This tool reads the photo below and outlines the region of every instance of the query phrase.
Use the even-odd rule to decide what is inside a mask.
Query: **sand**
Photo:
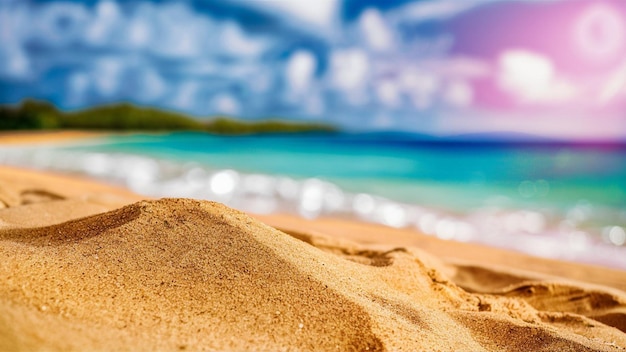
[[[31,131],[28,130],[24,131],[0,132],[0,144],[14,145],[35,144],[45,144],[70,141],[75,140],[107,136],[112,134],[110,133],[95,131],[71,130],[43,131]]]
[[[0,308],[0,351],[84,351],[264,350],[401,351],[626,351],[626,272],[537,258],[480,246],[433,239],[414,232],[335,219],[305,220],[285,215],[251,216],[217,203],[185,199],[146,200],[126,190],[80,178],[0,166]]]

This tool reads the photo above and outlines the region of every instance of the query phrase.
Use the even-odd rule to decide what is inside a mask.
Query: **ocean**
[[[626,145],[593,144],[473,142],[417,138],[407,134],[311,134],[226,137],[195,133],[175,133],[156,135],[138,134],[97,138],[86,141],[43,147],[0,147],[0,163],[83,174],[126,186],[139,193],[157,197],[187,197],[215,200],[243,210],[259,213],[287,212],[306,217],[333,216],[362,220],[400,228],[412,228],[439,238],[486,244],[545,257],[597,264],[626,270]]]

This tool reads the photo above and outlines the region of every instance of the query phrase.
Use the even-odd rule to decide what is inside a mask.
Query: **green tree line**
[[[0,130],[46,130],[63,129],[86,130],[126,131],[202,131],[207,133],[236,135],[241,134],[276,133],[331,132],[337,130],[332,126],[323,124],[294,122],[276,119],[256,121],[246,121],[223,117],[217,117],[204,120],[195,119],[183,114],[151,108],[141,107],[126,103],[100,106],[78,111],[64,112],[47,102],[31,100],[26,100],[17,106],[0,105]]]

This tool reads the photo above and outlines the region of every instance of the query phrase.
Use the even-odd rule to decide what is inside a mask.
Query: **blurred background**
[[[147,130],[144,119],[164,119],[163,111],[206,124],[217,116],[256,122],[270,118],[286,123],[298,122],[298,133],[257,133],[256,129],[238,137],[203,132],[195,125],[185,125],[196,132],[99,137],[87,143],[50,147],[1,147],[0,162],[87,174],[123,184],[140,193],[155,196],[184,196],[218,200],[241,209],[258,213],[293,212],[305,217],[338,216],[409,228],[445,239],[479,242],[545,256],[626,268],[626,0],[541,1],[469,0],[326,0],[114,1],[110,0],[60,1],[0,0],[0,98],[5,128],[89,128],[120,129],[120,125],[94,125],[83,121],[109,121],[121,115],[143,121],[132,129]],[[17,111],[33,111],[32,124],[13,124]],[[68,124],[66,114],[81,114],[82,124]],[[119,103],[133,104],[101,110]]]
[[[328,121],[346,128],[364,130],[394,129],[441,135],[508,131],[571,139],[625,140],[626,83],[626,3],[620,0],[538,1],[470,0],[466,1],[348,0],[291,1],[285,0],[160,1],[51,1],[1,0],[0,5],[0,101],[13,104],[27,97],[49,100],[65,110],[124,100],[204,116],[218,113],[247,118],[274,116]]]

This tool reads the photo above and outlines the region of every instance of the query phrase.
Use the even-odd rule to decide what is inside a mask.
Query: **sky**
[[[125,101],[179,111],[200,117],[227,115],[250,119],[277,117],[331,123],[353,130],[395,130],[438,135],[479,134],[497,132],[517,133],[576,140],[626,140],[626,0],[534,0],[516,1],[494,0],[318,0],[128,1],[96,0],[70,1],[0,0],[0,103],[16,103],[25,98],[45,99],[66,110]]]

